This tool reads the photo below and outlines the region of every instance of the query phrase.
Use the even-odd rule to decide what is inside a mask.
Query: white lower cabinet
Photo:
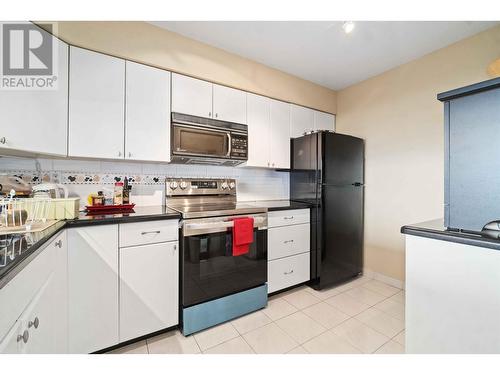
[[[310,252],[300,254],[274,260],[268,262],[268,292],[272,293],[310,280]]]
[[[14,322],[6,335],[0,335],[0,353],[29,353],[42,354],[65,353],[67,349],[67,330],[66,309],[67,303],[65,278],[67,269],[66,264],[66,233],[62,232],[46,246],[40,252],[19,274],[0,290],[0,303],[5,317]],[[6,326],[6,319],[2,324]]]
[[[118,302],[118,225],[101,225],[68,229],[68,313],[69,353],[89,353],[115,345],[119,343]]]
[[[164,329],[178,324],[178,273],[179,265],[178,246],[177,242],[168,242],[138,246],[120,248],[120,266],[119,270],[120,278],[120,341],[125,341]]]
[[[295,210],[273,211],[268,214],[268,292],[272,293],[310,280],[310,209],[299,209]]]
[[[310,248],[310,223],[305,224],[294,225],[272,228],[268,231],[268,259],[272,260],[281,258],[306,252],[308,252]]]

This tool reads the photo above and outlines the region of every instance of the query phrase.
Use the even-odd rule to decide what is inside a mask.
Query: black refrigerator
[[[342,283],[362,273],[363,267],[364,178],[364,140],[352,136],[322,131],[292,139],[291,148],[290,197],[292,201],[306,202],[312,204],[311,215],[311,284],[316,290]]]

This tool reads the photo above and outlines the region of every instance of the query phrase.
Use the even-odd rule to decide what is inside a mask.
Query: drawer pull
[[[286,244],[288,243],[292,243],[295,241],[292,239],[290,240],[286,240],[282,243]]]
[[[37,329],[39,325],[39,318],[37,317],[35,317],[34,321],[29,321],[28,326],[28,328],[32,328],[30,327],[34,326],[36,330]]]
[[[286,217],[285,215],[284,219],[286,220],[290,220],[294,218],[294,216],[290,216]]]
[[[284,275],[288,275],[293,273],[295,271],[293,269],[288,272],[287,273],[285,270]]]
[[[22,336],[20,333],[17,337],[17,342],[23,341],[26,344],[28,342],[29,338],[29,333],[27,329],[23,332]]]
[[[155,230],[157,231],[149,231],[141,232],[141,235],[154,234],[159,234],[162,232],[159,230]]]

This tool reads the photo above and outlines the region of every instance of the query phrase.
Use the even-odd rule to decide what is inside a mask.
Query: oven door
[[[231,219],[237,216],[184,220],[182,227],[182,243],[181,247],[182,263],[181,267],[182,277],[182,285],[181,292],[182,304],[184,308],[246,290],[267,283],[267,215],[258,215],[241,215],[254,217],[254,239],[247,254],[236,256],[232,256],[232,226]]]
[[[182,125],[174,123],[172,126],[173,133],[172,144],[172,155],[210,157],[219,158],[229,158],[231,154],[231,135],[229,131],[209,129],[188,125]]]

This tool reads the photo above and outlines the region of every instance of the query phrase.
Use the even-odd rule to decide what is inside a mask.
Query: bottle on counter
[[[122,182],[116,182],[115,185],[114,189],[113,202],[114,205],[122,205],[123,203],[123,199],[124,183]]]
[[[97,195],[92,195],[92,205],[95,206],[100,206],[105,204],[105,198],[103,192],[104,191],[98,191]]]
[[[125,178],[123,188],[123,204],[129,204],[130,202],[130,187],[127,176]]]

